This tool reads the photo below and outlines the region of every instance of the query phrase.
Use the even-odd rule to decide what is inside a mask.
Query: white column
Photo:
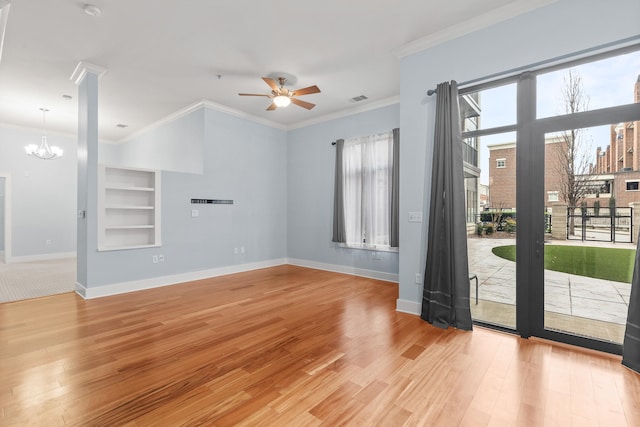
[[[86,296],[86,289],[91,286],[91,266],[95,263],[97,250],[97,203],[98,185],[97,181],[98,171],[98,81],[101,75],[107,72],[104,68],[80,61],[70,78],[78,85],[78,184],[77,207],[78,211],[77,232],[77,269],[76,290],[82,297]]]

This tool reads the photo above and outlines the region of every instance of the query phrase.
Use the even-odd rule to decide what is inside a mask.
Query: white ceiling
[[[369,104],[385,104],[399,95],[399,55],[460,35],[550,2],[546,0],[326,0],[315,2],[296,0],[193,0],[185,1],[141,0],[85,0],[101,8],[101,16],[93,17],[83,12],[83,0],[11,0],[0,67],[0,123],[39,128],[42,120],[40,107],[50,108],[47,118],[47,131],[75,134],[77,129],[77,87],[69,78],[80,60],[107,68],[99,83],[99,132],[101,140],[118,141],[192,104],[206,100],[288,128]],[[287,73],[298,80],[289,89],[318,85],[323,93],[301,97],[318,105],[309,111],[293,105],[285,109],[265,112],[270,100],[262,97],[239,97],[237,92],[268,93],[270,88],[259,78],[279,73]],[[355,104],[349,98],[365,94],[369,100]],[[73,96],[72,100],[63,100],[64,93]],[[119,123],[128,124],[126,129],[116,128]]]

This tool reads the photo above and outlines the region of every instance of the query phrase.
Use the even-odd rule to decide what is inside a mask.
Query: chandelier
[[[25,146],[25,150],[28,155],[41,159],[46,160],[61,158],[63,154],[63,150],[56,146],[49,146],[47,142],[47,138],[45,134],[45,115],[49,110],[45,108],[40,108],[43,114],[43,127],[42,134],[43,132],[41,143],[39,146],[35,144],[30,144]]]

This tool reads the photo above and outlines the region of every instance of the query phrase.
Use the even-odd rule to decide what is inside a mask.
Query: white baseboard
[[[396,304],[396,311],[417,315],[419,316],[421,314],[422,306],[421,304],[412,301],[397,299]]]
[[[7,263],[17,263],[26,262],[43,261],[59,259],[68,258],[73,258],[77,256],[76,252],[60,252],[58,253],[53,253],[33,255],[23,256],[12,256],[4,261]]]
[[[287,263],[292,265],[311,268],[328,271],[354,275],[374,279],[398,283],[399,279],[398,274],[356,268],[354,267],[340,265],[328,264],[312,261],[291,258],[287,258]]]
[[[88,287],[76,282],[76,293],[86,299],[91,299],[166,286],[225,275],[238,273],[287,264],[316,269],[354,275],[369,278],[397,283],[399,275],[395,274],[344,266],[322,263],[311,261],[287,258],[289,259],[277,259],[253,263],[242,264],[192,272],[119,283],[93,287]],[[421,306],[418,304],[418,315]]]
[[[93,287],[86,287],[82,284],[76,283],[76,293],[86,299],[90,299],[149,289],[172,285],[192,281],[238,273],[287,264],[287,259],[275,259],[266,261],[228,266],[218,268],[145,279]]]

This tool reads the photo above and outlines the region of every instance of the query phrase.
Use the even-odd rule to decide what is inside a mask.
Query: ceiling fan
[[[278,77],[279,86],[273,78],[263,77],[262,78],[272,90],[270,94],[257,94],[239,93],[240,96],[263,96],[274,100],[266,110],[269,111],[274,110],[278,107],[285,107],[292,103],[309,110],[315,107],[315,104],[304,101],[297,98],[298,96],[312,94],[321,92],[319,88],[315,85],[300,89],[294,90],[289,90],[283,87],[287,79],[283,77]]]

